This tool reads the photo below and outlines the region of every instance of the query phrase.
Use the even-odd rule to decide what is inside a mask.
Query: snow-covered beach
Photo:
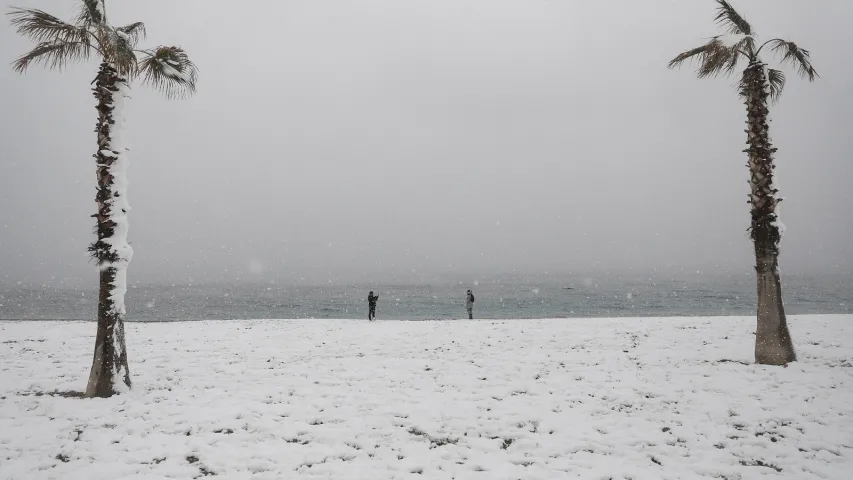
[[[286,479],[308,478],[649,479],[850,478],[853,464],[853,315],[804,315],[789,319],[800,360],[784,368],[752,365],[754,317],[725,317],[414,322],[335,320],[211,321],[126,325],[134,390],[109,399],[79,399],[66,393],[83,391],[90,366],[95,324],[79,322],[0,322],[0,479],[230,478]]]

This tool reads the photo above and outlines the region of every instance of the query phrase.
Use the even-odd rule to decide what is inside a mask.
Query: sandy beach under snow
[[[272,479],[315,478],[354,479],[729,479],[846,479],[853,473],[853,315],[790,317],[800,361],[785,368],[752,365],[754,318],[742,317],[401,322],[396,321],[312,320],[217,321],[127,325],[127,335],[134,391],[108,400],[69,398],[52,392],[81,392],[88,376],[95,325],[81,322],[0,322],[0,479],[157,479],[161,478]]]

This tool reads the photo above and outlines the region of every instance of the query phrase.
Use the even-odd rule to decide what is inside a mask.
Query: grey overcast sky
[[[748,272],[752,266],[744,146],[744,109],[728,79],[696,80],[691,70],[667,71],[668,59],[716,34],[713,0],[256,0],[238,3],[208,0],[107,0],[113,23],[146,22],[149,38],[142,45],[181,44],[200,67],[199,93],[190,100],[170,101],[138,86],[126,113],[131,154],[131,240],[136,252],[128,275],[131,283],[310,279],[322,282],[385,278],[403,280],[433,273],[696,270]],[[0,173],[0,282],[95,284],[95,270],[85,254],[92,235],[94,204],[94,101],[88,88],[98,65],[93,61],[57,73],[35,67],[22,77],[7,65],[34,44],[17,36],[4,18],[0,33]],[[787,89],[772,113],[784,223],[788,226],[781,257],[783,272],[853,272],[853,188],[853,134],[852,1],[736,0],[735,5],[764,37],[785,36],[810,49],[821,79],[812,85],[789,72]],[[70,20],[75,0],[14,0],[13,5],[39,8]]]

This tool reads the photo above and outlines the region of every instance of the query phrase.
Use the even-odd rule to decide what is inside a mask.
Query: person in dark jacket
[[[473,306],[475,299],[473,294],[471,290],[469,290],[471,289],[467,290],[466,303],[466,308],[469,318],[469,319],[473,319]]]
[[[372,321],[375,317],[376,306],[378,301],[379,295],[374,295],[373,291],[370,291],[368,296],[369,312],[369,320]]]

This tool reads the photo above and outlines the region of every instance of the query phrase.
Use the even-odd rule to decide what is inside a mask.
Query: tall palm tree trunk
[[[126,269],[132,256],[132,250],[126,241],[127,223],[126,174],[127,160],[119,138],[122,126],[121,107],[124,102],[127,83],[108,62],[103,62],[94,81],[93,93],[97,100],[98,121],[96,127],[98,149],[95,155],[97,166],[97,189],[96,200],[98,211],[94,216],[97,220],[97,241],[88,248],[100,267],[100,281],[98,311],[98,325],[93,362],[85,395],[89,397],[107,397],[126,390],[131,386],[124,334],[123,317],[125,313],[124,296],[126,289]]]
[[[776,151],[770,143],[768,120],[768,80],[764,64],[759,61],[752,61],[744,73],[742,88],[746,98],[748,147],[744,152],[749,155],[751,219],[751,236],[753,240],[756,260],[758,306],[755,353],[756,362],[760,364],[781,365],[797,360],[787,325],[782,298],[781,283],[778,266],[779,244],[781,237],[776,209],[780,199],[776,198],[777,191],[773,185],[773,156]]]

